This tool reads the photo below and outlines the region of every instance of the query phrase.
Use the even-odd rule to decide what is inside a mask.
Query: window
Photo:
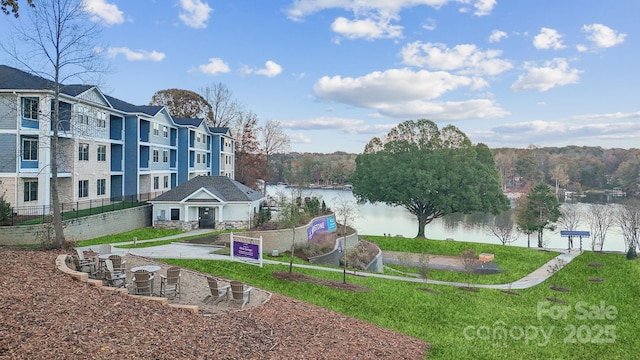
[[[166,163],[168,162],[168,152],[167,150],[163,150],[163,162]]]
[[[168,128],[167,126],[163,126],[163,136],[164,138],[168,138]]]
[[[38,140],[36,139],[23,139],[23,141],[22,156],[23,160],[28,160],[37,161],[38,159]]]
[[[96,115],[97,126],[101,128],[106,128],[106,122],[107,116],[106,112],[102,111],[98,111]]]
[[[78,183],[78,196],[79,198],[88,197],[88,180],[80,180]]]
[[[159,162],[159,150],[155,149],[153,151],[153,162],[155,163]]]
[[[97,150],[97,161],[106,161],[106,146],[104,145],[98,145]]]
[[[201,135],[200,133],[196,133],[196,142],[201,142]]]
[[[78,154],[79,160],[85,160],[85,161],[89,160],[89,144],[84,143],[80,143],[79,146],[79,150]]]
[[[24,201],[26,202],[31,201],[35,201],[37,200],[38,190],[38,182],[36,181],[25,181],[24,186]]]
[[[153,125],[153,135],[158,136],[159,134],[159,124],[155,123]]]
[[[171,220],[180,220],[180,209],[178,208],[172,208],[171,211]]]
[[[160,189],[159,188],[159,177],[157,176],[156,175],[153,179],[153,186],[154,190]]]
[[[200,163],[201,161],[200,162],[201,158],[201,155],[202,154],[198,153],[196,155],[196,163]]]
[[[22,98],[22,112],[23,118],[28,119],[37,120],[38,118],[38,105],[39,101],[38,98]]]
[[[169,176],[164,176],[163,180],[164,184],[164,188],[169,188]]]
[[[106,179],[98,179],[97,182],[97,195],[104,195],[106,191]]]
[[[89,124],[89,117],[90,111],[88,107],[78,105],[78,122],[82,124]]]

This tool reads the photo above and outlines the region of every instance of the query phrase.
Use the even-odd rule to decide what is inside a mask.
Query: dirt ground
[[[218,306],[220,311],[202,312],[197,314],[95,287],[76,280],[58,270],[55,265],[55,258],[65,251],[40,251],[0,248],[0,359],[238,359],[425,359],[429,345],[421,340],[288,297],[255,289],[249,306],[244,311],[226,310],[226,304]],[[195,302],[200,306],[208,287],[198,277],[204,275],[184,270],[184,297],[178,301]],[[151,263],[150,259],[126,257],[128,269],[136,263]]]

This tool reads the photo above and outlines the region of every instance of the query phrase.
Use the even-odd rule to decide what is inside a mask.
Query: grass
[[[377,244],[382,250],[408,252],[421,254],[425,252],[434,255],[459,256],[462,251],[472,248],[476,250],[476,254],[485,253],[494,253],[495,261],[504,272],[498,274],[484,275],[472,275],[472,283],[483,284],[502,284],[515,281],[530,273],[559,254],[557,252],[536,250],[513,246],[455,241],[451,241],[375,236],[363,236],[368,240]],[[430,279],[453,282],[467,282],[467,274],[463,272],[458,272],[439,270],[430,270]],[[386,265],[395,269],[415,273],[419,273],[416,268],[405,269],[401,266]],[[395,271],[388,274],[396,275]]]
[[[238,262],[166,259],[167,263],[248,283],[259,288],[289,296],[419,338],[432,344],[428,359],[502,359],[525,358],[533,359],[568,358],[638,358],[637,349],[640,343],[636,334],[640,316],[636,304],[640,289],[635,283],[640,275],[640,261],[627,261],[623,255],[585,252],[543,284],[529,289],[519,290],[520,296],[509,295],[494,289],[480,289],[478,293],[465,291],[452,286],[428,285],[432,289],[437,290],[440,294],[431,294],[420,290],[425,284],[366,277],[349,277],[347,281],[369,287],[371,292],[347,292],[308,283],[293,283],[273,278],[272,271],[287,271],[287,265],[266,265],[262,268]],[[468,244],[443,241],[429,246],[429,251],[441,254],[459,254]],[[342,274],[319,270],[296,268],[295,271],[320,278],[341,281]],[[519,260],[529,262],[529,256],[535,253],[544,253],[516,247],[503,247],[513,256],[520,252]],[[393,238],[395,248],[402,247],[412,248],[419,246],[408,239]],[[557,282],[559,286],[571,288],[570,292],[562,293],[551,290],[550,285]],[[488,245],[499,261],[501,245]],[[552,303],[546,298],[559,298],[567,304]],[[602,268],[589,267],[594,261],[604,264]],[[593,283],[588,280],[594,277],[605,279],[600,283]],[[561,311],[568,311],[565,318],[555,317]],[[475,244],[476,251],[490,251]],[[600,309],[608,309],[608,317],[604,316]],[[582,319],[585,314],[591,316],[590,320]],[[543,259],[530,262],[540,263]]]
[[[67,220],[93,215],[119,210],[135,207],[146,205],[148,203],[145,201],[141,202],[137,201],[130,201],[128,202],[118,202],[107,205],[93,207],[88,209],[66,211],[62,213],[62,220]],[[29,225],[40,224],[44,222],[43,220],[47,220],[49,217],[38,216],[38,217],[32,219],[19,222],[17,225]]]
[[[200,238],[214,235],[229,232],[232,230],[222,230],[220,231],[214,231],[204,234],[195,235],[183,237],[181,237],[178,239],[173,239],[153,241],[139,242],[135,245],[131,244],[116,246],[116,248],[123,248],[127,249],[136,248],[144,248],[165,245],[170,244],[176,242],[182,242],[182,241],[196,238]],[[175,234],[169,235],[162,235],[165,236],[170,236]],[[138,240],[142,240],[139,237]]]
[[[107,244],[123,242],[132,241],[133,237],[137,237],[138,241],[159,238],[183,233],[183,231],[175,229],[158,229],[149,227],[134,230],[127,232],[106,236],[77,242],[75,246],[79,247],[103,244]]]

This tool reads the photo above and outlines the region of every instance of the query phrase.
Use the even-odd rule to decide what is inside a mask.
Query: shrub
[[[636,251],[635,246],[630,246],[626,254],[626,258],[629,260],[632,260],[637,258],[637,254]]]

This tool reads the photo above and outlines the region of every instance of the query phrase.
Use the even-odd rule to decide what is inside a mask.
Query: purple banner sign
[[[310,227],[307,230],[308,240],[311,240],[315,234],[319,231],[332,231],[336,229],[336,222],[334,217],[330,215],[330,217],[319,219],[314,220]]]
[[[233,243],[234,256],[240,257],[247,258],[258,261],[260,260],[259,245],[255,244],[247,243],[235,240]]]

